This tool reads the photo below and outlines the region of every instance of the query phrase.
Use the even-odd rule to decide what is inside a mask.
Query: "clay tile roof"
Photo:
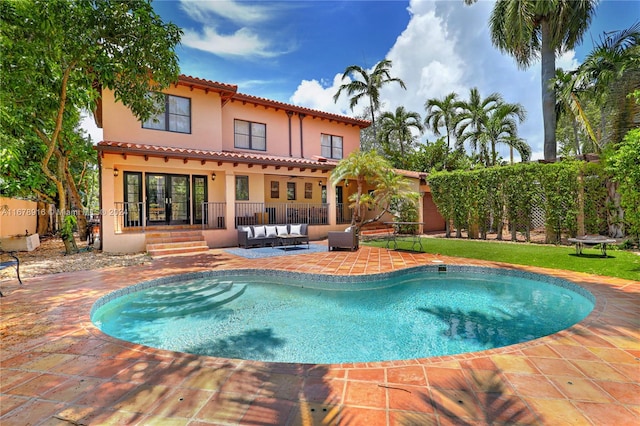
[[[213,89],[219,91],[237,93],[237,85],[232,85],[213,81],[199,78],[182,74],[179,76],[178,83],[190,86],[198,87],[204,89]]]
[[[312,159],[289,157],[284,157],[265,154],[260,154],[247,152],[227,151],[212,151],[184,148],[162,146],[132,143],[109,141],[102,141],[97,144],[96,149],[103,152],[118,153],[133,155],[146,155],[156,157],[162,157],[219,161],[229,161],[250,164],[258,164],[292,166],[307,166],[322,169],[332,169],[337,165],[337,160],[321,159]]]
[[[345,123],[365,128],[371,125],[370,121],[332,113],[322,111],[268,99],[242,93],[236,93],[231,99],[234,101],[250,102],[255,104],[268,106],[291,111],[316,117]]]

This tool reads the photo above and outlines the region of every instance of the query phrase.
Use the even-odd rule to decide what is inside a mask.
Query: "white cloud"
[[[242,28],[231,34],[225,35],[217,32],[216,28],[210,27],[204,27],[201,33],[193,30],[184,30],[182,42],[185,46],[222,56],[249,57],[247,58],[256,57],[267,58],[277,56],[282,53],[270,49],[271,45],[269,41],[262,38],[247,28]]]
[[[381,100],[386,110],[392,110],[401,105],[407,109],[425,115],[424,103],[430,98],[441,98],[452,92],[458,93],[460,99],[467,100],[471,87],[477,87],[484,98],[495,91],[501,94],[507,102],[522,104],[527,112],[527,120],[519,126],[519,134],[532,147],[532,159],[543,158],[543,132],[541,98],[540,67],[539,60],[526,70],[519,69],[514,59],[500,51],[492,45],[489,34],[488,19],[494,2],[478,2],[470,6],[463,6],[463,2],[432,2],[412,0],[409,7],[411,18],[406,28],[386,55],[393,63],[391,73],[405,82],[407,90],[402,89],[396,84],[390,84],[381,89]],[[337,75],[328,87],[315,80],[301,82],[291,99],[291,102],[313,108],[353,115],[361,111],[350,112],[346,97],[342,96],[338,105],[333,104],[332,97],[342,83]],[[578,63],[572,50],[557,58],[556,65],[566,70],[576,68]],[[502,147],[500,153],[505,159],[509,158],[508,148]],[[426,138],[432,141],[437,137],[426,133]]]
[[[271,58],[290,52],[293,48],[290,42],[280,43],[283,47],[278,47],[277,35],[263,30],[266,23],[274,21],[281,9],[269,4],[250,4],[234,1],[225,0],[215,1],[193,1],[181,0],[181,7],[200,28],[185,28],[182,40],[182,45],[224,57],[230,57],[250,59]]]
[[[227,19],[233,22],[245,25],[259,23],[266,20],[276,9],[264,4],[259,5],[255,4],[250,4],[227,0],[207,1],[198,0],[194,1],[182,0],[180,7],[193,19],[201,23],[206,23],[219,18]]]
[[[348,78],[342,81],[342,73],[335,75],[332,81],[329,83],[325,81],[311,80],[303,80],[299,85],[297,89],[290,99],[290,103],[323,111],[339,114],[360,115],[364,109],[364,105],[358,104],[352,113],[349,108],[349,101],[345,95],[341,95],[337,103],[332,99],[339,89],[342,84],[350,81]]]

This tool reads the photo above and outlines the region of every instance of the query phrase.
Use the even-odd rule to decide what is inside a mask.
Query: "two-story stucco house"
[[[158,240],[158,232],[178,231],[196,233],[205,248],[237,245],[237,226],[250,224],[307,223],[310,239],[321,239],[330,230],[344,228],[351,218],[348,206],[348,185],[333,187],[328,183],[330,175],[337,162],[359,147],[361,129],[370,125],[367,121],[315,110],[240,93],[235,86],[182,75],[177,82],[165,91],[165,109],[163,114],[145,122],[137,120],[129,109],[115,100],[112,92],[104,90],[96,117],[103,130],[103,141],[97,144],[99,158],[102,220],[102,249],[108,252],[134,252],[146,250],[151,236]],[[174,243],[180,243],[180,233],[172,232]],[[419,177],[415,173],[416,190],[419,190]]]

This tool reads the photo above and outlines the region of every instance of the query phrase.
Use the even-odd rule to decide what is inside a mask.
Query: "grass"
[[[424,252],[428,253],[516,264],[574,271],[640,281],[640,255],[628,251],[618,250],[613,247],[607,247],[607,258],[602,258],[600,248],[584,248],[582,256],[577,256],[574,246],[561,246],[490,241],[432,238],[426,238],[422,240]],[[407,241],[398,241],[398,249],[411,249],[411,243]],[[381,247],[386,246],[384,241],[375,240],[366,244]]]

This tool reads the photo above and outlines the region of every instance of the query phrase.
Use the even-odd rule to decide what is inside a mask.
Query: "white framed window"
[[[266,151],[266,124],[252,122],[236,119],[234,122],[234,145],[236,148]]]
[[[325,134],[321,134],[321,154],[323,157],[335,159],[343,159],[343,138],[339,136]]]
[[[191,133],[191,99],[172,95],[165,95],[163,111],[147,120],[142,123],[142,128],[182,133]]]

